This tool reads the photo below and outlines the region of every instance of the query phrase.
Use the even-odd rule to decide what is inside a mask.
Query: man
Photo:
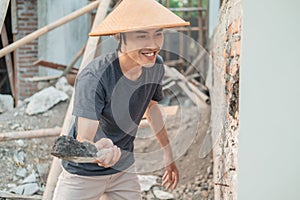
[[[165,173],[162,179],[162,183],[167,189],[177,187],[179,176],[162,118],[157,102],[163,99],[161,82],[164,74],[163,61],[158,54],[163,44],[163,28],[190,25],[178,17],[154,0],[124,0],[100,25],[95,32],[90,33],[91,36],[114,35],[120,43],[117,51],[94,59],[78,76],[76,82],[73,114],[76,118],[75,123],[69,134],[78,140],[91,142],[99,149],[106,148],[108,153],[100,157],[96,163],[77,163],[62,161],[63,171],[59,178],[53,198],[61,200],[68,199],[109,199],[141,199],[140,186],[134,168],[133,144],[138,126],[144,114],[149,122],[164,152]]]

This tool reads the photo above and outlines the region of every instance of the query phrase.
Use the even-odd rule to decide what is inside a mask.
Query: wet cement
[[[92,144],[88,142],[80,142],[72,137],[68,136],[60,136],[55,142],[53,146],[50,154],[59,158],[70,157],[95,157],[97,154],[97,148]]]

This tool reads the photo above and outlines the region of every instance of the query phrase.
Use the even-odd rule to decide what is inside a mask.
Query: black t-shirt
[[[164,67],[162,57],[158,56],[155,64],[151,67],[142,67],[142,73],[138,79],[134,81],[128,79],[124,76],[120,67],[119,60],[116,52],[98,57],[91,62],[78,76],[76,80],[73,114],[76,118],[75,123],[68,134],[76,138],[77,134],[77,118],[82,117],[99,121],[99,126],[94,141],[95,142],[104,137],[109,138],[121,149],[122,153],[120,160],[117,164],[110,168],[104,168],[92,163],[75,163],[63,160],[62,163],[64,168],[69,172],[74,174],[90,176],[105,175],[113,174],[126,169],[134,163],[134,156],[133,152],[135,135],[139,124],[148,105],[150,100],[159,101],[163,99],[162,87],[161,82],[164,75]]]

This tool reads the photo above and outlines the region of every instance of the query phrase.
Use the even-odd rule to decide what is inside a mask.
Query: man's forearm
[[[94,120],[87,119],[85,118],[79,117],[78,120],[78,125],[77,130],[78,134],[77,136],[77,140],[82,141],[80,142],[87,141],[92,143],[94,142],[94,138],[96,134],[96,132],[98,128],[99,122]]]
[[[147,112],[146,117],[152,129],[155,134],[158,141],[160,145],[163,149],[165,157],[166,156],[173,157],[169,139],[165,127],[163,118],[160,110],[157,104],[158,103],[153,103],[151,104],[150,104],[148,109]]]

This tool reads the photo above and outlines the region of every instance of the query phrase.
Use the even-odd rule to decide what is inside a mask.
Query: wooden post
[[[59,174],[60,174],[62,169],[61,168],[60,162],[58,158],[54,158],[50,169],[44,194],[43,195],[43,200],[52,200],[53,198],[53,194]],[[89,37],[87,44],[81,64],[79,72],[94,58],[96,52],[96,48],[98,44],[99,38],[100,37]],[[92,30],[93,30],[102,22],[105,17],[109,7],[110,1],[111,0],[102,0],[98,7],[98,8],[93,25]],[[72,114],[73,107],[74,95],[76,91],[74,91],[69,105],[68,110],[65,117],[62,129],[61,135],[67,135],[69,130],[73,123],[73,119]]]
[[[5,58],[7,70],[10,85],[11,93],[12,91],[12,96],[15,97],[14,79],[13,68],[12,59],[10,54],[6,54],[8,55],[5,55]],[[1,38],[3,46],[4,47],[8,46],[9,42],[8,43],[8,38],[5,23],[2,28],[1,34]]]
[[[0,50],[0,58],[9,53],[13,51],[23,45],[32,41],[41,36],[58,27],[88,12],[89,12],[94,9],[99,5],[99,1],[96,1],[92,3],[68,15],[42,28],[37,30],[21,39],[15,42]]]

